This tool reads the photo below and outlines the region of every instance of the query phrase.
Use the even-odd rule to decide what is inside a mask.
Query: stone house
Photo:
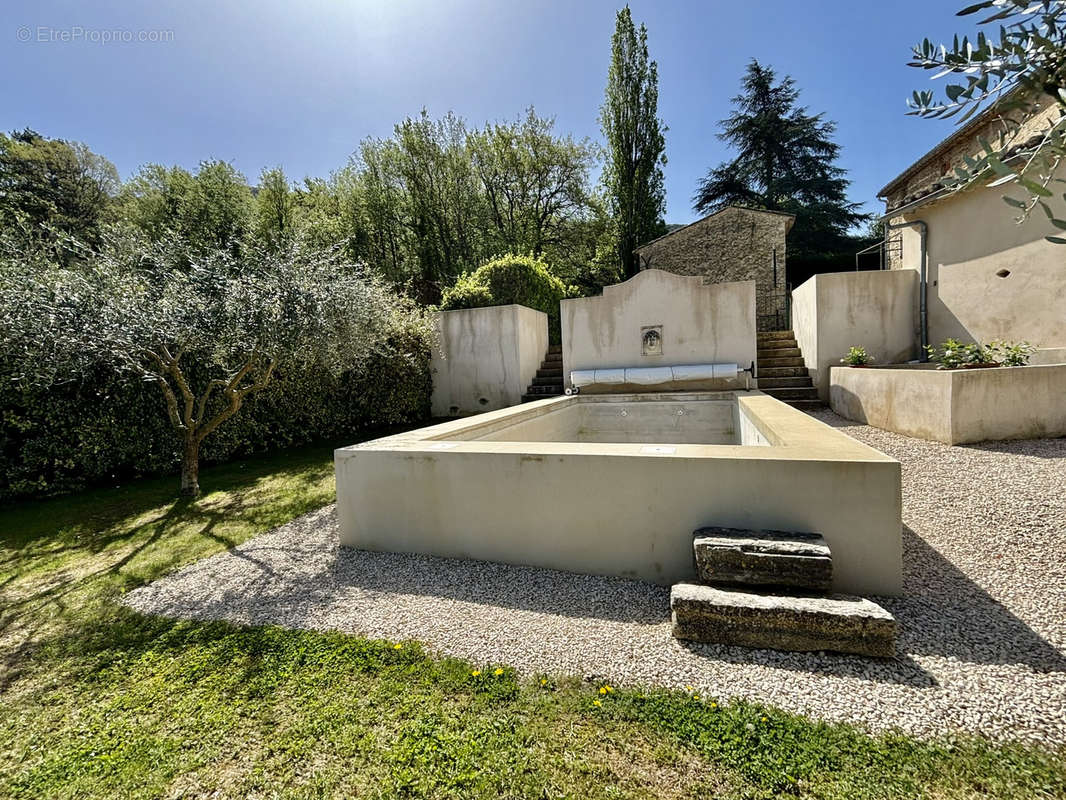
[[[994,106],[975,116],[887,184],[878,194],[886,205],[885,263],[887,268],[916,270],[921,276],[923,259],[926,267],[924,288],[919,281],[918,319],[926,341],[935,345],[950,337],[967,341],[1026,340],[1045,351],[1040,357],[1054,360],[1066,355],[1066,317],[1066,246],[1049,243],[1044,237],[1059,233],[1038,208],[1023,224],[1016,223],[1017,211],[1002,201],[1005,193],[1021,198],[1024,193],[1009,186],[992,187],[982,184],[963,191],[949,190],[955,167],[982,151],[980,140],[1003,144],[1020,158],[1063,109],[1049,97],[1038,110],[1028,115],[1002,113]],[[1061,183],[1052,203],[1056,217],[1066,218],[1066,205],[1063,201]],[[926,297],[924,320],[920,309],[923,290]],[[1066,163],[1055,177],[1066,179]]]
[[[787,213],[730,206],[640,246],[635,250],[641,269],[659,269],[682,275],[700,275],[708,284],[752,280],[756,281],[756,305],[758,330],[779,330],[789,327],[786,273],[786,236],[795,221],[795,216]]]

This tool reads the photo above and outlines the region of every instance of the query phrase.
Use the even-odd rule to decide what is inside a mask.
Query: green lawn
[[[1066,797],[1066,753],[1015,746],[994,747],[978,739],[924,744],[901,736],[869,737],[846,726],[825,725],[750,704],[722,704],[676,692],[611,691],[564,678],[518,680],[508,668],[427,657],[415,642],[390,643],[334,634],[171,621],[137,615],[117,603],[121,593],[326,503],[333,498],[331,450],[320,447],[206,469],[201,479],[206,494],[195,503],[173,501],[176,479],[153,480],[0,511],[0,798],[205,796],[238,797],[776,797],[863,798]]]

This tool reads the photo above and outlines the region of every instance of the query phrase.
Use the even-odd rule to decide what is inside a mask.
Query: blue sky
[[[530,105],[557,120],[557,130],[599,139],[598,122],[617,2],[477,0],[450,2],[311,0],[100,2],[38,2],[6,6],[0,26],[0,72],[7,76],[0,105],[0,129],[31,127],[48,136],[79,140],[112,159],[125,179],[142,163],[157,162],[193,167],[205,157],[231,161],[254,182],[263,167],[282,165],[290,177],[325,176],[345,163],[363,137],[388,135],[396,122],[425,108],[435,117],[451,110],[474,124],[515,117]],[[727,115],[745,65],[752,56],[796,78],[804,104],[836,121],[843,165],[852,178],[851,197],[874,211],[876,190],[951,131],[951,123],[904,117],[906,97],[928,82],[928,74],[906,67],[910,46],[925,36],[939,40],[970,29],[972,18],[954,18],[963,0],[851,0],[771,0],[683,2],[631,2],[634,18],[648,26],[650,51],[660,67],[660,115],[667,125],[667,222],[692,221],[691,197],[699,177],[729,154],[715,136],[717,121]],[[169,31],[160,42],[99,41],[113,31]]]

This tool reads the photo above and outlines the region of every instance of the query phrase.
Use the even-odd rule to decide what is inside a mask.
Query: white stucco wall
[[[856,368],[833,367],[830,400],[833,410],[844,417],[910,436],[952,444],[996,440],[1066,436],[1066,365],[1053,365],[961,370]]]
[[[880,364],[904,362],[918,357],[917,274],[908,270],[817,274],[792,292],[792,327],[806,364],[822,401],[829,398],[830,368],[838,365],[851,346],[862,346]]]
[[[965,341],[1026,340],[1041,348],[1066,348],[1066,246],[1046,242],[1045,235],[1061,234],[1038,208],[1023,225],[1014,223],[1015,210],[1003,203],[1003,194],[1020,195],[1008,187],[980,187],[918,208],[893,222],[923,220],[928,224],[928,314],[930,343],[936,344],[951,336]],[[920,239],[918,226],[901,228],[903,247],[902,268],[917,271],[920,265]],[[1066,204],[1059,196],[1049,201],[1057,217],[1066,219]],[[1058,175],[1066,180],[1066,166],[1062,166]],[[996,273],[1005,269],[1011,274],[999,278]]]
[[[563,300],[561,305],[563,359],[567,384],[570,370],[629,367],[647,367],[734,362],[744,369],[756,358],[756,310],[754,281],[707,284],[700,276],[683,276],[648,268],[622,284],[605,287],[602,296]],[[642,327],[662,325],[662,351],[660,355],[642,355]]]
[[[546,313],[519,305],[500,306],[439,312],[437,316],[438,344],[431,356],[433,387],[431,406],[433,416],[463,416],[507,407],[518,404],[544,358],[548,347],[548,326]]]

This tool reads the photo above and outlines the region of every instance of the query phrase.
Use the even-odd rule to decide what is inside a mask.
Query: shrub
[[[185,267],[182,248],[163,243],[151,249],[109,247],[72,270],[11,255],[0,261],[0,498],[63,492],[106,479],[168,471],[181,458],[183,494],[197,495],[199,460],[220,461],[238,455],[345,435],[366,427],[428,416],[428,354],[431,328],[424,314],[371,277],[327,254],[292,251],[242,260],[220,253],[199,256]]]
[[[874,360],[867,352],[863,346],[852,346],[845,357],[839,361],[850,366],[861,366],[866,365]]]
[[[473,272],[461,275],[453,286],[444,292],[441,306],[442,310],[451,310],[513,304],[519,304],[545,312],[549,319],[549,339],[555,345],[561,340],[559,301],[571,294],[566,285],[552,274],[543,260],[529,256],[505,255],[483,265]]]
[[[1026,365],[1036,348],[1028,342],[1011,343],[1000,341],[994,341],[984,345],[977,343],[964,343],[950,337],[943,342],[939,349],[932,346],[926,346],[930,359],[938,363],[940,369],[957,369],[975,365],[1020,366]]]

